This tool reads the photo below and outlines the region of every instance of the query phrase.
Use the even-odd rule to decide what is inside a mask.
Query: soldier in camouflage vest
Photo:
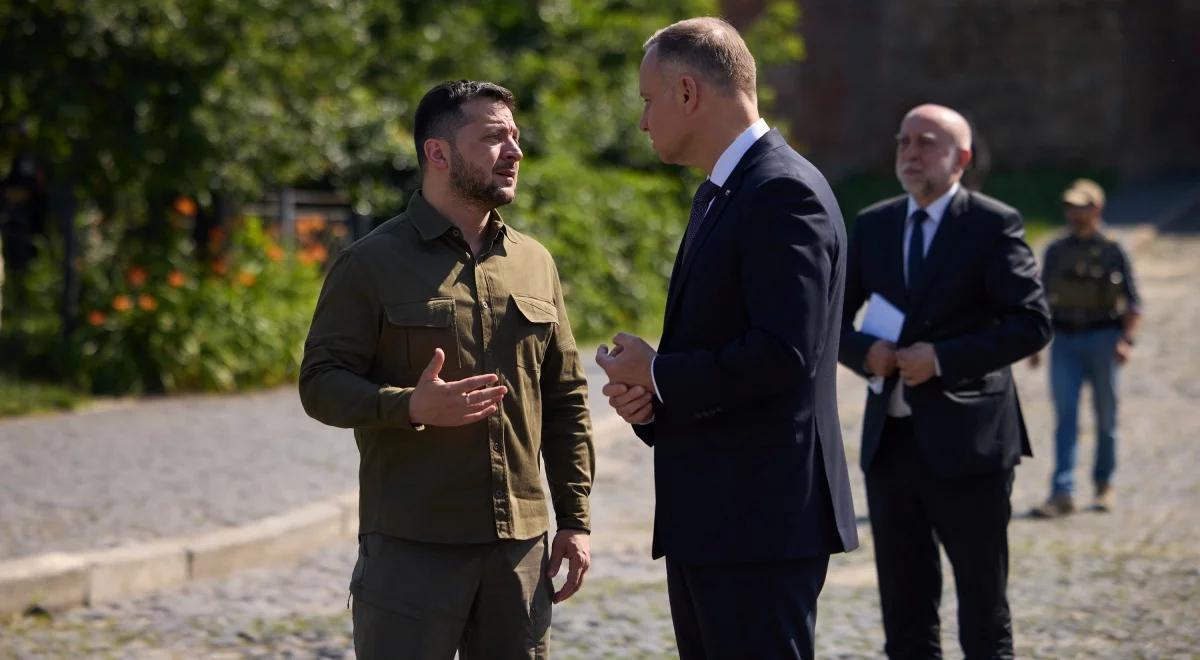
[[[1056,333],[1050,351],[1050,383],[1056,412],[1055,463],[1049,499],[1030,513],[1035,517],[1050,518],[1069,514],[1075,511],[1073,474],[1076,460],[1079,396],[1084,381],[1091,384],[1096,420],[1097,446],[1092,476],[1095,489],[1094,510],[1107,511],[1113,507],[1112,477],[1116,466],[1117,379],[1119,367],[1131,357],[1141,306],[1128,256],[1119,244],[1103,235],[1100,228],[1105,196],[1101,187],[1091,180],[1079,179],[1063,193],[1064,211],[1071,231],[1051,244],[1046,251],[1042,275]],[[1030,359],[1034,367],[1039,363],[1037,355]]]

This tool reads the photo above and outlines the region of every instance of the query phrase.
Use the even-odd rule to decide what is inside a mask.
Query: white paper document
[[[884,297],[877,293],[873,293],[868,300],[867,307],[861,323],[860,332],[872,335],[888,341],[894,342],[898,340],[905,318],[904,314]],[[869,378],[869,386],[872,392],[878,394],[882,392],[884,378],[877,376]]]

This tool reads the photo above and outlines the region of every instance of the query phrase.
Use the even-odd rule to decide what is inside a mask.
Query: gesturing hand
[[[652,402],[653,394],[640,386],[630,387],[620,383],[609,383],[604,386],[602,391],[609,399],[609,403],[624,420],[631,424],[642,424],[653,420],[654,414]]]
[[[553,603],[559,603],[570,597],[580,589],[586,573],[590,567],[590,538],[588,532],[572,529],[560,529],[553,538],[547,576],[553,578],[558,574],[563,558],[567,559],[569,568],[566,580],[561,588],[553,596]]]
[[[498,380],[497,374],[483,374],[452,382],[443,381],[439,376],[445,361],[445,354],[441,348],[436,348],[430,362],[421,375],[409,402],[409,418],[412,423],[436,426],[460,426],[480,421],[495,413],[507,389],[504,385],[493,386]]]

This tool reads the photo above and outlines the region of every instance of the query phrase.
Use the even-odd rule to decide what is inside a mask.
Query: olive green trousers
[[[401,658],[417,660],[451,660],[457,650],[460,660],[543,659],[548,651],[553,586],[546,574],[548,559],[545,535],[527,540],[503,540],[485,544],[455,545],[415,542],[379,534],[365,534],[360,539],[359,555],[351,582],[355,650],[359,660],[375,660]]]

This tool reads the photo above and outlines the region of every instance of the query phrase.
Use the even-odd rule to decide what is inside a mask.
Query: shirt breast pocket
[[[394,371],[407,375],[419,374],[432,359],[435,348],[442,348],[446,356],[445,368],[455,370],[460,369],[460,354],[455,317],[455,304],[452,297],[439,297],[426,300],[389,304],[385,305],[386,322],[381,335],[379,353],[385,371]]]
[[[511,325],[516,347],[516,366],[535,371],[539,371],[555,325],[559,322],[557,309],[553,303],[536,297],[519,294],[511,294],[512,303],[518,314],[509,314],[513,322]]]

